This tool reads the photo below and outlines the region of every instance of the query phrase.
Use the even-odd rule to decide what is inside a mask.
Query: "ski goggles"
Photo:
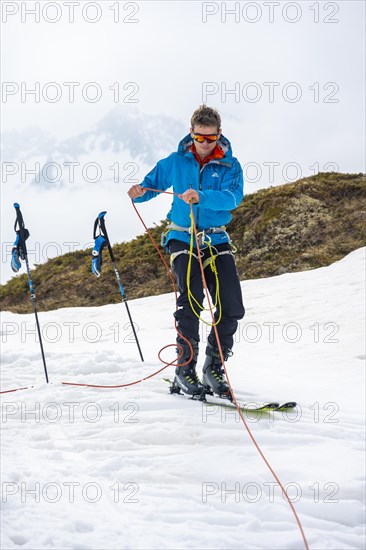
[[[209,143],[213,143],[217,141],[219,137],[219,134],[212,134],[208,135],[197,133],[193,133],[193,139],[198,142],[202,144],[205,140],[206,141]]]

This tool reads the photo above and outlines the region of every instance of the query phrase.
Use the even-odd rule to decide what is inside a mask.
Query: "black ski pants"
[[[215,261],[218,274],[220,296],[222,311],[222,316],[217,328],[222,348],[231,350],[233,346],[233,338],[238,326],[238,321],[244,317],[245,312],[239,278],[237,272],[233,254],[222,254],[215,257]],[[199,319],[192,310],[188,299],[187,282],[187,270],[189,257],[189,253],[182,253],[173,258],[173,271],[176,277],[179,293],[177,304],[178,308],[174,314],[180,333],[187,338],[193,338],[199,341]],[[204,297],[204,291],[200,266],[197,258],[193,256],[191,264],[190,291],[202,307]],[[209,264],[205,269],[205,276],[212,303],[215,303],[216,283],[215,276]],[[171,254],[177,252],[184,251],[189,252],[189,245],[185,242],[173,239],[169,243],[169,250]],[[213,251],[221,252],[227,250],[231,251],[230,243],[213,246]],[[216,347],[216,340],[215,333],[212,326],[208,339],[211,344]],[[201,249],[203,263],[210,256],[209,248]],[[214,315],[216,321],[220,312],[217,307]],[[193,302],[197,314],[201,311],[197,305]],[[192,250],[197,257],[197,249]]]

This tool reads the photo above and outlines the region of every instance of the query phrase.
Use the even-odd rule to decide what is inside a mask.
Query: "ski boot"
[[[204,388],[207,392],[214,393],[220,397],[228,399],[232,402],[232,396],[226,378],[220,355],[219,350],[208,342],[206,349],[206,357],[203,369],[203,376],[202,381]],[[227,348],[222,349],[224,360],[226,361],[233,354],[231,350]]]
[[[175,376],[173,384],[173,388],[181,389],[185,393],[192,396],[192,398],[199,399],[204,397],[204,388],[196,373],[196,366],[198,354],[198,341],[191,337],[189,340],[193,349],[193,358],[187,365],[181,366],[177,366],[175,373]],[[177,343],[182,347],[183,351],[182,357],[179,358],[177,365],[184,363],[188,360],[191,354],[191,349],[185,340],[179,337],[177,339]],[[180,348],[177,348],[177,352],[180,353]]]

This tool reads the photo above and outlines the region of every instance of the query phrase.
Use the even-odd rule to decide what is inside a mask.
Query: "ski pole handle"
[[[93,238],[95,239],[97,238],[97,234],[96,234],[98,226],[101,227],[101,220],[103,219],[107,212],[106,211],[100,212],[94,223]],[[105,230],[105,226],[104,224],[104,228]]]
[[[14,227],[15,232],[17,223],[19,226],[19,231],[20,245],[23,251],[25,257],[27,255],[26,240],[27,237],[24,222],[23,217],[21,212],[19,203],[14,203],[14,207],[16,211],[16,219]],[[29,232],[28,235],[29,237]]]
[[[103,236],[106,238],[108,250],[111,258],[112,262],[115,262],[115,260],[112,248],[110,242],[105,223],[104,217],[107,213],[108,212],[104,211],[99,214],[97,219],[99,223]]]

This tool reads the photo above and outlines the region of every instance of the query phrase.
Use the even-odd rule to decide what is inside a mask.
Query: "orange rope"
[[[123,384],[113,385],[102,385],[81,383],[69,382],[61,382],[61,384],[71,386],[97,388],[112,389],[125,387],[137,384],[155,376],[170,366],[178,366],[177,363],[184,353],[183,348],[177,343],[169,344],[160,349],[158,353],[158,358],[164,365],[162,368],[145,377],[135,381]],[[137,209],[133,201],[131,201],[136,213],[145,229],[153,245],[157,251],[164,265],[171,280],[174,291],[176,303],[178,298],[178,294],[175,282],[168,265],[149,230]],[[180,348],[180,352],[177,356],[174,361],[168,362],[162,359],[161,354],[168,347]],[[179,364],[179,367],[184,366],[190,363],[194,354],[192,346],[188,339],[183,336],[178,329],[176,321],[175,322],[175,329],[178,335],[187,342],[190,350],[190,355],[187,361]],[[0,394],[13,392],[28,389],[30,387],[23,387],[4,391],[0,391]],[[148,190],[155,191],[158,193],[165,193],[179,196],[177,193],[167,191],[145,188]]]
[[[197,228],[194,224],[194,229],[197,251],[197,255],[200,265],[202,280],[212,320],[221,360],[232,397],[235,406],[248,434],[260,455],[281,489],[292,511],[301,533],[306,550],[310,550],[308,544],[302,525],[295,508],[289,497],[285,488],[264,454],[250,429],[242,411],[238,403],[228,375],[217,328],[215,321],[210,295],[208,290],[201,257]],[[133,206],[136,212],[166,268],[173,285],[176,299],[177,301],[177,293],[176,286],[169,267],[166,262],[141,216],[132,200]],[[85,385],[89,387],[121,387],[136,384],[154,376],[175,362],[166,364],[162,369],[138,381],[118,386],[101,386]],[[189,344],[191,348],[190,360],[183,364],[186,364],[191,361],[193,352],[190,342],[180,334],[175,321],[175,327],[179,335],[185,339]],[[177,195],[176,193],[152,189],[147,188],[150,190],[162,193],[167,193]],[[159,359],[162,350],[174,344],[171,344],[161,349],[159,353]],[[191,215],[193,216],[193,206],[190,202]],[[72,386],[77,384],[68,384]]]
[[[210,295],[207,286],[200,251],[199,241],[196,227],[194,226],[195,238],[196,240],[197,254],[200,266],[203,284],[211,315],[214,330],[222,364],[235,407],[254,445],[278,484],[286,498],[286,499],[290,506],[294,515],[302,536],[306,550],[309,550],[309,548],[302,525],[293,504],[290,499],[287,492],[279,478],[271,466],[260,447],[250,429],[242,411],[238,403],[228,375],[223,354],[218,332],[217,325],[215,321]],[[191,205],[191,214],[193,215],[192,203]]]
[[[210,297],[206,282],[200,251],[199,241],[196,228],[194,224],[195,237],[203,284],[211,315],[217,343],[221,360],[232,397],[235,406],[248,434],[260,455],[281,489],[292,511],[301,533],[306,550],[310,549],[300,520],[294,506],[289,497],[285,488],[264,454],[251,431],[247,423],[238,403],[229,378],[216,325]],[[176,361],[183,355],[183,348],[177,344],[170,344],[160,349],[158,357],[165,364],[161,369],[139,380],[124,384],[116,385],[107,385],[82,384],[67,382],[61,382],[65,385],[100,388],[117,388],[130,386],[136,384],[153,377],[169,366],[176,365]],[[175,296],[177,302],[177,291],[175,282],[168,266],[155,241],[137,209],[133,200],[132,204],[149,237],[163,262],[166,268],[173,285]],[[171,346],[181,347],[181,351],[176,360],[168,363],[161,359],[160,355],[163,350]],[[190,345],[190,358],[179,366],[183,366],[189,363],[193,357],[193,349],[189,341],[179,332],[175,320],[175,326],[177,333]],[[145,188],[158,193],[166,193],[176,195],[177,193],[155,189]],[[28,388],[19,388],[17,389],[4,391],[0,393],[8,393]],[[191,214],[193,217],[193,206],[190,202]]]
[[[31,386],[29,387],[25,387],[13,389],[2,391],[0,393],[1,394],[11,393],[14,392],[32,388],[35,386]]]

